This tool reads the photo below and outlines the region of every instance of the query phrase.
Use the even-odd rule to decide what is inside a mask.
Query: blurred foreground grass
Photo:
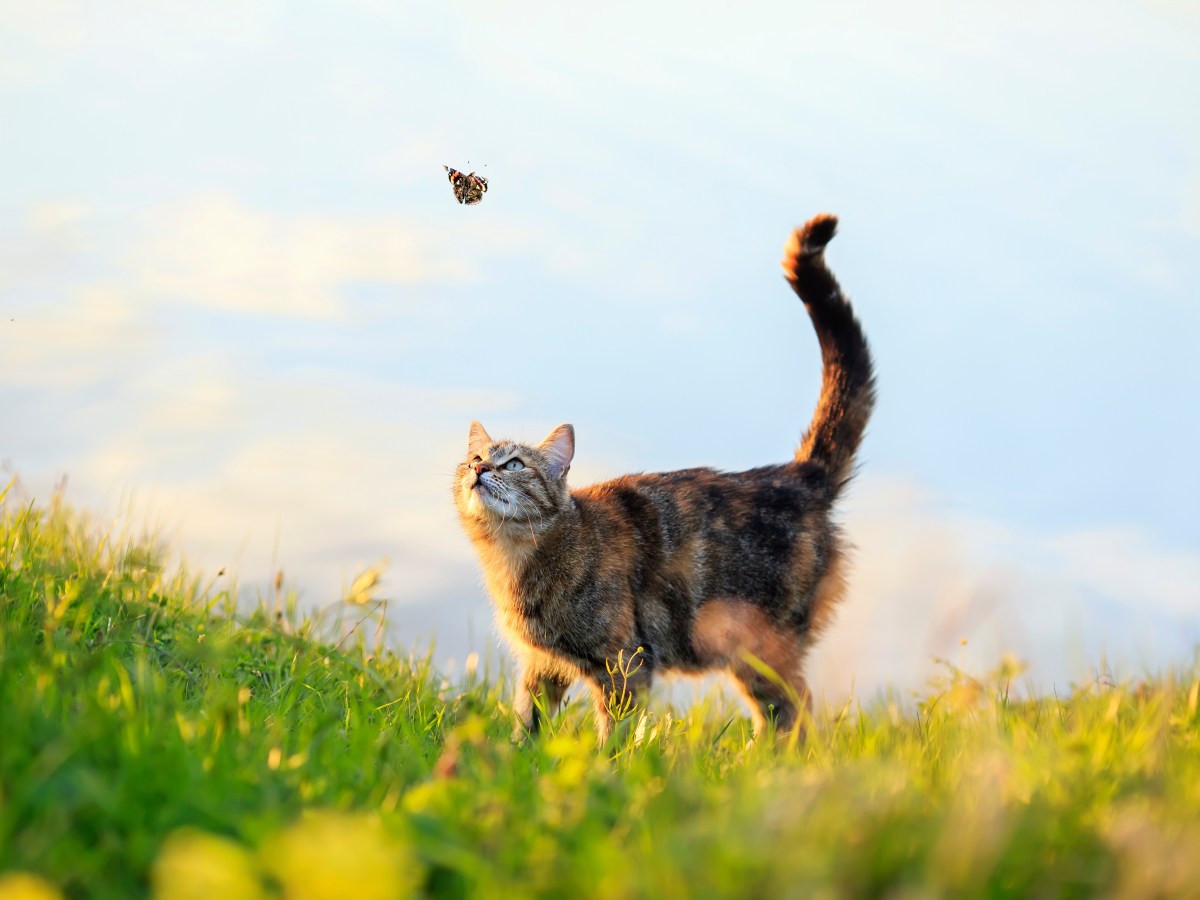
[[[608,752],[598,752],[585,708],[572,704],[541,741],[512,746],[506,686],[485,676],[450,685],[423,659],[376,650],[370,627],[344,632],[264,608],[246,617],[228,615],[228,596],[182,574],[167,574],[154,541],[116,535],[55,502],[44,510],[7,499],[0,510],[0,899],[71,897],[258,898],[795,896],[1196,896],[1200,891],[1200,668],[1194,664],[1137,685],[1090,686],[1066,696],[1019,700],[1009,695],[1010,664],[980,679],[950,668],[912,712],[880,700],[869,707],[819,711],[806,739],[791,749],[747,744],[748,721],[714,701],[685,713],[634,710]],[[369,577],[351,589],[352,611],[371,610]]]

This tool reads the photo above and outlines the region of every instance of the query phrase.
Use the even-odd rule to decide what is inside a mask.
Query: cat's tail
[[[819,463],[827,469],[834,497],[852,476],[855,455],[863,437],[875,401],[875,385],[872,359],[866,339],[849,303],[824,261],[824,249],[836,232],[837,218],[830,214],[819,214],[795,231],[786,247],[783,264],[788,280],[807,308],[821,347],[823,363],[823,386],[812,421],[795,454],[796,461]]]

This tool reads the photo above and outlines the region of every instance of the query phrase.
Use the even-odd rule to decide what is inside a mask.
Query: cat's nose
[[[474,465],[473,468],[477,475],[482,475],[483,472],[494,468],[489,462],[481,462]]]

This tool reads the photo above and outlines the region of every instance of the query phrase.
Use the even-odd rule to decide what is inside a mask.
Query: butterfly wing
[[[468,205],[474,205],[480,203],[488,188],[486,179],[471,172],[466,178],[468,185],[467,194],[465,202]]]
[[[444,165],[455,196],[458,202],[462,204],[466,201],[468,189],[468,177],[462,173],[450,167]]]

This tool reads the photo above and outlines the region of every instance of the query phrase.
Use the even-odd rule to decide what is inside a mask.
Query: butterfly
[[[486,178],[477,175],[473,172],[466,174],[444,165],[444,169],[448,172],[448,177],[456,198],[460,204],[473,205],[479,203],[488,189],[488,182]]]

